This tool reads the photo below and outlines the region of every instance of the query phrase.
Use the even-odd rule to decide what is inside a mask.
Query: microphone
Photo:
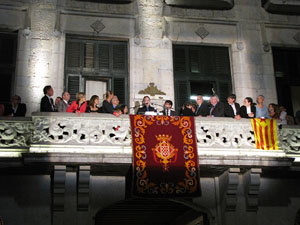
[[[140,105],[136,105],[136,106],[129,107],[129,109],[133,109],[141,107]]]
[[[152,106],[159,106],[164,108],[164,105],[157,104],[155,103],[151,103]]]

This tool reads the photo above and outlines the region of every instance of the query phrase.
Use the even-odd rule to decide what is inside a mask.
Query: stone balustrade
[[[0,156],[9,157],[18,157],[22,153],[93,153],[126,154],[131,155],[131,139],[129,117],[124,114],[118,118],[112,115],[106,114],[82,114],[78,117],[76,114],[64,113],[33,113],[31,118],[6,118],[2,117],[0,121]],[[223,157],[227,156],[246,157],[291,157],[300,158],[300,126],[283,126],[278,128],[278,132],[279,150],[259,150],[255,148],[255,142],[250,120],[245,119],[237,120],[229,118],[196,118],[196,130],[198,142],[198,150],[199,156],[210,156]]]

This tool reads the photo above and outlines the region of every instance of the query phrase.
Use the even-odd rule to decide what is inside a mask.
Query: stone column
[[[261,7],[257,2],[255,5],[247,8],[249,10],[248,14],[239,13],[240,20],[237,25],[237,42],[232,47],[232,63],[234,87],[233,90],[237,95],[237,102],[242,103],[244,98],[248,96],[253,98],[256,102],[256,97],[261,94],[265,96],[265,103],[268,104],[272,102],[277,102],[276,84],[275,81],[273,65],[272,53],[270,45],[266,42],[266,32],[262,22],[264,19],[263,14],[258,14]],[[242,9],[244,6],[237,4],[236,6],[236,10]]]
[[[31,116],[31,112],[39,111],[40,107],[40,100],[43,95],[43,87],[46,85],[51,85],[54,89],[54,94],[53,98],[61,94],[63,87],[64,55],[64,36],[59,33],[61,32],[55,32],[57,16],[56,0],[40,0],[30,4],[27,13],[27,23],[25,29],[19,31],[19,36],[16,69],[16,75],[14,92],[22,97],[22,101],[27,104],[27,116]]]
[[[165,22],[162,15],[163,7],[163,1],[159,0],[137,0],[138,8],[138,16],[136,26],[136,36],[130,40],[130,69],[131,73],[130,80],[130,85],[131,89],[130,94],[130,102],[132,105],[134,101],[140,101],[144,95],[150,95],[147,90],[143,93],[137,94],[141,91],[145,90],[149,85],[149,83],[154,83],[150,89],[154,91],[154,95],[155,96],[151,96],[152,102],[155,101],[159,104],[163,103],[165,99],[169,99],[174,100],[173,68],[172,51],[172,43],[164,33],[164,26]],[[155,85],[159,91],[155,92]]]

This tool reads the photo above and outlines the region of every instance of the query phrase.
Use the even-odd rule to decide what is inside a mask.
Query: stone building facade
[[[224,118],[218,120],[196,119],[197,139],[206,141],[198,144],[202,195],[198,198],[188,199],[148,200],[131,198],[127,192],[127,183],[131,162],[130,138],[122,142],[129,134],[129,119],[125,116],[115,118],[109,115],[77,115],[54,113],[31,113],[38,111],[43,87],[50,84],[58,97],[64,89],[71,91],[71,83],[77,81],[72,91],[89,91],[93,88],[123,90],[123,102],[133,107],[140,102],[144,95],[150,95],[153,102],[159,106],[167,99],[173,100],[178,108],[178,102],[188,100],[192,94],[192,84],[208,84],[222,95],[224,91],[237,93],[237,101],[241,103],[244,97],[264,94],[266,103],[278,102],[278,83],[274,63],[274,48],[283,48],[298,51],[300,43],[300,5],[297,1],[249,0],[218,0],[214,1],[200,0],[115,0],[111,1],[99,0],[0,0],[0,33],[16,35],[17,44],[14,71],[9,84],[11,95],[18,94],[27,106],[27,114],[30,118],[0,118],[0,217],[5,225],[34,224],[150,224],[207,225],[241,225],[297,225],[300,219],[299,162],[299,127],[283,127],[279,135],[280,149],[274,152],[255,149],[249,120],[234,121]],[[188,74],[190,68],[181,73],[182,48],[185,62],[194,63],[191,52],[195,49],[198,55],[208,47],[212,52],[227,51],[229,78],[225,81],[217,77],[204,76],[193,78],[193,73]],[[299,108],[298,101],[300,82],[291,85],[292,107],[295,113]],[[96,56],[102,46],[108,50],[109,61],[107,70],[102,68],[107,61],[98,61],[86,53]],[[125,60],[115,59],[114,50],[125,53]],[[92,135],[101,129],[101,140],[94,140]],[[203,64],[200,59],[205,60],[199,56],[199,63],[193,68],[196,72]],[[77,51],[67,48],[70,43],[78,47]],[[76,60],[80,63],[80,68],[71,67]],[[112,128],[117,125],[123,128],[117,132]],[[190,76],[181,80],[182,74]],[[210,131],[210,139],[204,132]],[[229,85],[221,87],[224,82]]]
[[[97,3],[97,1],[55,0],[27,1],[23,0],[11,1],[2,0],[0,5],[1,9],[1,30],[18,33],[15,73],[12,77],[11,94],[19,94],[28,107],[28,116],[32,112],[39,110],[39,101],[43,94],[42,87],[49,84],[53,86],[55,92],[54,96],[59,96],[63,90],[68,89],[68,82],[66,68],[66,40],[70,37],[78,37],[84,39],[123,41],[127,44],[128,58],[126,64],[125,95],[126,103],[132,106],[143,97],[142,91],[152,86],[154,90],[146,93],[153,94],[152,100],[161,106],[164,99],[178,100],[182,93],[176,94],[176,81],[174,77],[174,46],[178,45],[199,46],[224,46],[228,49],[229,61],[229,86],[226,94],[231,92],[236,93],[239,103],[248,95],[255,99],[257,95],[264,94],[267,103],[277,102],[276,79],[275,81],[272,47],[276,46],[294,48],[299,48],[299,18],[297,14],[298,4],[290,1],[284,5],[271,1],[250,0],[232,1],[216,1],[210,5],[205,1],[200,1],[194,5],[187,1],[165,1],[155,0],[115,1],[116,4]],[[86,91],[87,87],[87,78],[81,77],[79,90]],[[295,100],[292,105],[294,113],[300,108]],[[297,84],[292,84],[296,87],[292,95],[296,97],[299,92]],[[222,89],[216,84],[214,89],[222,95]],[[108,81],[107,89],[114,89]],[[286,8],[291,11],[285,12]]]

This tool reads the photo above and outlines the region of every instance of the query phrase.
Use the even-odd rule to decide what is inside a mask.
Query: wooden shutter
[[[123,78],[114,78],[113,81],[113,90],[114,94],[118,97],[120,104],[125,104],[125,79]]]
[[[190,71],[193,73],[197,73],[201,72],[199,70],[199,60],[198,51],[196,50],[190,50]]]
[[[109,58],[110,60],[109,53],[109,45],[101,44],[99,44],[99,69],[102,70],[108,71],[110,66],[110,62]]]
[[[84,67],[87,68],[94,68],[95,49],[95,44],[93,43],[84,43]]]
[[[188,101],[188,82],[186,81],[177,80],[175,83],[176,91],[176,110],[179,111],[182,105],[187,101]]]
[[[80,67],[80,43],[78,42],[74,42],[68,41],[66,45],[66,53],[67,67]]]
[[[126,45],[122,44],[118,45],[113,45],[113,70],[117,70],[124,71],[126,69],[127,55],[127,49]]]
[[[186,64],[185,49],[181,48],[176,48],[175,46],[174,51],[174,70],[177,72],[185,72],[186,70]]]
[[[212,50],[213,54],[214,73],[217,75],[228,76],[230,76],[230,64],[229,60],[228,49],[226,48],[216,48]]]
[[[79,75],[74,75],[69,74],[67,77],[67,89],[70,94],[72,102],[73,101],[76,99],[76,95],[80,90],[80,84],[81,76]]]

